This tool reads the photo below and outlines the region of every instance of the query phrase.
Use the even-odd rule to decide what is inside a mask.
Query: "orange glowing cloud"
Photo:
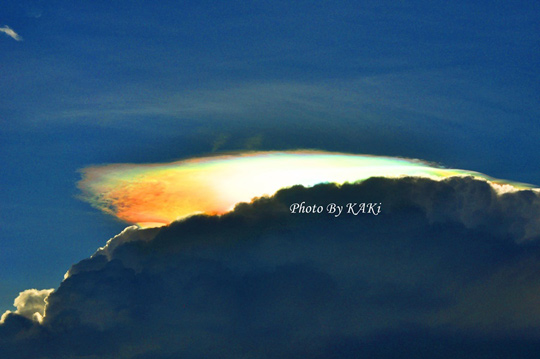
[[[115,164],[84,168],[82,172],[83,178],[78,184],[82,192],[81,198],[95,207],[124,221],[144,227],[160,226],[196,213],[222,214],[230,210],[239,202],[248,202],[255,197],[274,194],[277,190],[298,184],[309,186],[325,182],[345,183],[358,181],[374,176],[396,177],[403,176],[418,176],[436,178],[443,178],[456,175],[477,177],[492,181],[488,176],[476,172],[441,168],[421,161],[397,158],[312,151],[289,151],[285,152],[256,152],[189,159],[177,162],[156,164]],[[526,186],[499,181],[508,189]]]

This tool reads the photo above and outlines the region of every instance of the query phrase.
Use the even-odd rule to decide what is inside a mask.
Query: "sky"
[[[145,1],[6,1],[0,11],[0,162],[0,312],[14,310],[13,301],[26,289],[57,289],[69,268],[90,256],[130,225],[83,202],[78,184],[87,168],[115,164],[147,164],[168,163],[196,157],[246,151],[291,151],[301,149],[419,159],[453,169],[475,171],[503,180],[540,185],[538,139],[540,135],[540,4],[529,1],[502,2],[382,1],[252,1],[161,1],[157,3]],[[525,238],[515,232],[486,233],[467,222],[464,228],[444,228],[447,238],[462,230],[471,238],[504,238],[518,244]],[[334,333],[344,353],[359,346],[357,331]],[[284,275],[292,268],[282,268],[275,272],[243,273],[232,270],[231,278],[211,277],[215,281],[236,281],[245,275],[253,281],[259,275]],[[299,281],[314,270],[325,273],[330,286],[337,276],[322,265],[298,271]],[[505,272],[484,257],[481,268],[501,271],[484,285],[495,285]],[[64,309],[61,290],[49,323],[53,328]],[[534,220],[518,219],[515,225],[534,237]],[[522,246],[503,261],[510,267],[522,262]],[[436,319],[413,322],[421,337]],[[431,284],[438,280],[435,275],[423,284],[439,294],[442,289]],[[92,337],[111,329],[102,323]],[[454,278],[460,276],[445,267],[440,272]],[[457,306],[447,323],[457,323]],[[407,288],[398,277],[392,287]],[[501,214],[494,214],[487,223],[497,223]],[[392,338],[404,328],[395,326],[396,332],[384,334]],[[420,214],[413,222],[424,229]],[[478,287],[472,287],[467,295],[477,295]],[[388,289],[374,289],[374,298]],[[462,259],[473,269],[473,258]],[[477,325],[490,325],[480,317]],[[385,219],[393,223],[402,217]],[[425,253],[417,259],[420,267]]]

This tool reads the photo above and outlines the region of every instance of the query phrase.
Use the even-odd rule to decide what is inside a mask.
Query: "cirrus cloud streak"
[[[13,39],[17,41],[21,41],[23,40],[21,36],[8,26],[6,25],[2,26],[4,27],[0,27],[0,31]]]

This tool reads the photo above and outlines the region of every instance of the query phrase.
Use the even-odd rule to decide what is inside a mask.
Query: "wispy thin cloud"
[[[9,26],[5,25],[2,27],[0,27],[0,32],[2,32],[17,41],[21,41],[24,39],[19,35],[12,29]]]

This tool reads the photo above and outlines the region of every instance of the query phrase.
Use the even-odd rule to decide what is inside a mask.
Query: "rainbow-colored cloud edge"
[[[492,178],[479,172],[457,169],[447,169],[421,160],[379,156],[341,153],[310,150],[235,153],[186,159],[169,163],[149,164],[114,164],[88,167],[81,170],[82,178],[77,184],[81,192],[80,198],[106,213],[113,215],[125,222],[143,227],[153,227],[166,225],[174,221],[197,213],[222,214],[232,210],[237,203],[250,201],[254,198],[273,194],[282,188],[298,185],[311,186],[321,183],[335,183],[356,182],[372,177],[396,177],[411,176],[426,177],[439,180],[453,176],[470,176],[490,182],[498,192],[504,192],[536,188],[531,185]]]

